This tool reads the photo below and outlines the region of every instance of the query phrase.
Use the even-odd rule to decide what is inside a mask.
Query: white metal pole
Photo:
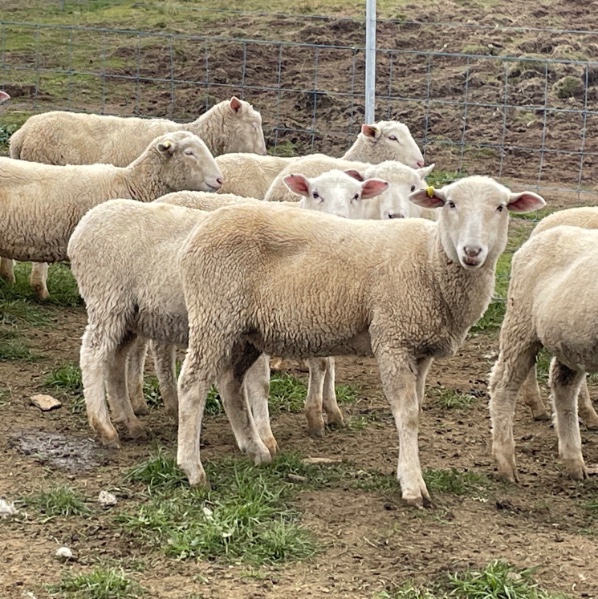
[[[375,122],[375,81],[376,53],[376,0],[366,0],[366,40],[365,73],[365,124],[371,124]]]

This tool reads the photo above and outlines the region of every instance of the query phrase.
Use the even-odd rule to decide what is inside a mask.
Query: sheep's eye
[[[394,141],[398,141],[397,137],[394,135],[390,135],[388,138],[389,140]]]
[[[454,202],[453,201],[449,201],[448,204],[449,208],[456,208],[456,206]]]
[[[355,200],[359,199],[359,194],[355,194],[353,198],[351,199]]]
[[[320,197],[318,193],[313,191],[312,196],[314,199],[318,199]]]
[[[500,205],[497,207],[497,211],[499,212],[502,212],[504,209],[504,205]]]
[[[193,156],[195,155],[193,151],[194,150],[186,150],[185,149],[184,154],[189,156]]]
[[[416,187],[414,184],[413,187],[412,185],[410,191],[413,192],[415,191]]]

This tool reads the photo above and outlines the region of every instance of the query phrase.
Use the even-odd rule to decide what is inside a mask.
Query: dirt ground
[[[259,577],[247,575],[247,566],[168,559],[122,537],[104,514],[83,520],[0,519],[0,598],[45,597],[44,584],[58,581],[73,565],[60,563],[53,557],[57,547],[67,543],[78,555],[77,568],[84,571],[100,560],[122,565],[156,597],[167,599],[283,599],[296,597],[373,599],[375,593],[410,580],[426,585],[444,572],[482,566],[494,559],[504,559],[521,568],[535,566],[543,588],[581,597],[598,597],[598,528],[586,504],[596,500],[598,480],[574,483],[562,476],[555,433],[549,422],[533,422],[528,412],[519,406],[516,424],[517,457],[522,481],[515,487],[494,482],[484,496],[434,494],[432,509],[420,511],[402,505],[399,488],[389,493],[337,487],[299,492],[297,503],[303,522],[321,543],[322,552],[309,561],[263,569]],[[461,149],[442,142],[465,142],[463,160],[467,173],[501,174],[515,182],[596,190],[598,138],[598,64],[584,68],[567,60],[598,58],[598,2],[562,1],[547,5],[516,0],[506,3],[443,0],[403,6],[406,16],[420,24],[383,23],[378,32],[379,47],[401,50],[467,52],[489,56],[470,61],[461,57],[437,56],[427,63],[418,55],[380,53],[379,60],[380,109],[408,123],[417,138],[426,142],[426,159],[449,171],[461,165]],[[161,408],[144,418],[151,433],[148,442],[126,442],[120,452],[105,452],[92,438],[83,414],[70,412],[69,405],[44,415],[28,403],[29,396],[40,391],[47,372],[67,362],[76,362],[86,317],[83,308],[60,308],[48,326],[26,329],[27,344],[44,358],[38,362],[0,362],[0,381],[10,394],[0,401],[0,495],[13,500],[53,484],[68,483],[92,498],[102,489],[121,486],[124,472],[154,453],[157,445],[174,448],[177,430]],[[337,154],[347,148],[351,123],[356,131],[364,110],[360,102],[349,96],[353,59],[351,51],[321,51],[318,76],[330,92],[313,93],[313,49],[294,47],[279,54],[273,46],[249,45],[243,90],[238,87],[241,46],[214,42],[210,48],[210,93],[218,97],[239,92],[261,109],[270,143],[287,141],[296,153],[319,150]],[[456,357],[435,364],[428,378],[428,388],[444,388],[480,396],[469,409],[443,409],[433,394],[428,397],[421,419],[420,448],[422,467],[494,474],[485,383],[497,349],[497,333],[483,333],[470,337]],[[149,38],[139,55],[116,36],[112,57],[120,62],[106,71],[108,98],[101,103],[102,90],[89,83],[73,84],[68,107],[189,119],[205,110],[205,93],[196,86],[205,48],[188,44],[175,48],[173,66],[165,57],[163,40]],[[272,428],[281,448],[298,450],[305,456],[337,457],[352,462],[358,470],[392,473],[396,467],[399,443],[373,360],[344,358],[338,360],[338,382],[358,385],[363,399],[345,409],[351,419],[376,412],[377,417],[362,429],[337,430],[320,439],[308,438],[302,415],[276,414]],[[344,19],[312,20],[303,17],[225,16],[203,26],[202,34],[273,39],[348,46],[363,44],[363,25]],[[222,415],[206,420],[204,460],[238,454],[227,420]],[[68,463],[89,466],[71,470],[24,448],[20,439],[53,434],[47,441]],[[33,108],[35,85],[15,76],[15,82],[4,87],[15,98],[13,106],[24,111]],[[141,76],[161,77],[173,67],[177,83],[173,90],[146,80],[139,89],[117,77],[135,73],[140,59]],[[41,81],[36,109],[65,104],[65,95]],[[596,203],[593,195],[551,194],[546,197],[557,207]],[[597,433],[582,430],[584,454],[589,466],[598,462]],[[594,31],[584,34],[494,28],[494,24]],[[5,54],[8,67],[32,63],[32,49]],[[256,89],[275,82],[280,65],[283,84],[293,91],[281,93]],[[47,69],[57,65],[62,54],[43,50],[38,58]],[[565,76],[578,80],[569,96],[559,97],[558,84]],[[530,59],[505,63],[489,58],[498,52]],[[363,79],[362,61],[356,68],[355,89]],[[311,135],[300,131],[312,126],[328,133]],[[586,158],[577,156],[584,130]],[[465,82],[471,105],[464,119]],[[135,574],[135,564],[142,559],[149,566]],[[565,62],[546,65],[545,58],[558,58]],[[494,104],[519,106],[500,112]],[[84,449],[89,459],[83,463],[78,455]],[[90,56],[88,70],[98,70]]]

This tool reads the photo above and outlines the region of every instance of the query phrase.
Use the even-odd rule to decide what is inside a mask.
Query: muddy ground
[[[521,406],[515,427],[521,483],[514,487],[492,482],[482,494],[435,493],[433,508],[421,512],[401,505],[399,487],[390,492],[358,490],[339,486],[299,492],[296,500],[304,522],[321,545],[321,553],[306,562],[261,569],[258,577],[247,575],[247,566],[171,559],[121,535],[110,514],[95,510],[92,518],[46,520],[27,507],[28,517],[0,521],[0,598],[45,597],[44,584],[58,581],[67,570],[86,571],[98,563],[121,565],[154,596],[167,599],[202,597],[215,599],[317,597],[373,598],[376,593],[409,580],[425,585],[445,572],[482,566],[494,559],[506,559],[518,567],[538,566],[537,578],[546,589],[584,597],[598,597],[598,529],[588,505],[595,501],[598,484],[594,478],[575,484],[562,475],[554,431],[548,422],[534,422]],[[380,116],[403,119],[426,148],[426,158],[449,172],[463,165],[468,173],[501,174],[516,183],[595,190],[596,175],[598,76],[595,65],[583,66],[566,61],[596,59],[598,52],[598,3],[566,1],[547,5],[517,0],[507,3],[439,1],[404,5],[403,13],[420,24],[382,23],[378,33],[379,46],[401,52],[379,55]],[[29,396],[41,390],[47,373],[67,362],[78,362],[79,341],[86,321],[83,308],[54,308],[50,324],[20,329],[30,348],[41,360],[0,362],[0,495],[14,500],[63,482],[77,488],[91,501],[102,488],[125,489],[124,473],[161,447],[174,448],[177,431],[161,408],[144,418],[151,433],[146,443],[126,442],[120,452],[104,452],[92,438],[83,414],[72,412],[68,400],[62,409],[44,415],[28,403]],[[205,46],[174,40],[173,52],[165,52],[165,39],[149,36],[137,51],[134,41],[112,33],[102,37],[80,34],[87,47],[86,76],[62,81],[32,75],[35,59],[46,69],[64,68],[67,50],[43,45],[37,56],[29,46],[3,55],[3,76],[15,101],[10,110],[42,110],[52,106],[189,119],[206,109]],[[211,42],[208,46],[210,67],[207,105],[233,93],[243,95],[261,109],[270,144],[286,142],[287,151],[342,153],[362,119],[363,103],[351,94],[363,81],[363,56],[350,50],[319,50],[318,87],[314,93],[314,49],[248,44],[246,69],[240,73],[243,45]],[[471,336],[456,357],[436,364],[428,377],[428,388],[472,393],[477,397],[470,407],[460,410],[441,407],[437,392],[430,392],[421,420],[420,446],[422,467],[493,475],[485,382],[497,348],[496,331]],[[366,421],[365,427],[330,432],[322,440],[306,437],[302,415],[274,414],[273,430],[282,449],[350,461],[358,471],[394,472],[398,452],[396,432],[372,360],[345,358],[338,360],[338,380],[360,388],[360,401],[344,408],[350,419]],[[201,34],[354,46],[363,44],[363,25],[346,19],[319,20],[277,16],[223,16],[222,20],[204,23]],[[221,415],[206,420],[204,460],[238,454],[226,419]],[[557,207],[595,203],[595,195],[550,195]],[[597,434],[583,430],[584,454],[589,465],[598,462]],[[586,34],[494,28],[494,24],[593,30]],[[479,58],[433,56],[430,62],[404,51],[470,52]],[[74,564],[59,564],[53,554],[62,543],[74,549],[79,560]],[[42,440],[42,453],[23,444],[23,440]],[[105,65],[91,49],[107,47]],[[493,55],[524,57],[521,61],[497,61]],[[485,105],[464,110],[464,93],[469,101]],[[121,506],[135,500],[120,491]],[[558,92],[567,76],[571,91]],[[290,91],[263,90],[280,84]],[[430,21],[455,24],[429,26]]]

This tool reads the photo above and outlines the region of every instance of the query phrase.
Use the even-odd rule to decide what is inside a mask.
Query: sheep
[[[568,475],[575,480],[581,480],[587,476],[581,449],[581,439],[577,414],[577,396],[586,373],[598,371],[598,335],[593,325],[597,320],[594,316],[596,301],[595,285],[598,256],[598,231],[565,225],[560,225],[532,235],[513,256],[506,312],[500,334],[498,358],[492,369],[490,379],[490,411],[492,426],[492,452],[501,478],[511,482],[518,482],[514,452],[513,417],[518,391],[533,365],[538,351],[543,347],[553,354],[550,370],[549,383],[554,410],[559,452]]]
[[[507,242],[508,211],[526,212],[546,205],[542,198],[530,192],[513,193],[490,178],[476,176],[462,179],[440,189],[417,190],[409,198],[420,207],[442,209],[437,223],[422,219],[395,219],[383,221],[349,220],[305,210],[292,210],[285,206],[254,205],[225,207],[208,215],[192,232],[179,253],[179,267],[189,319],[189,345],[178,382],[179,414],[177,461],[193,486],[208,484],[200,457],[200,426],[210,382],[216,377],[227,383],[219,389],[228,395],[229,404],[239,405],[243,375],[262,352],[298,359],[348,354],[374,355],[378,363],[384,389],[396,421],[400,448],[397,473],[405,502],[420,506],[430,501],[419,463],[417,439],[418,417],[426,375],[433,358],[454,355],[468,331],[488,307],[493,291],[496,263]],[[270,455],[255,445],[250,453],[256,462],[267,461]],[[256,435],[255,430],[245,429],[246,447]]]
[[[163,267],[172,263],[179,248],[194,226],[206,216],[205,212],[176,205],[167,201],[144,204],[129,200],[114,199],[94,208],[83,217],[72,234],[67,251],[73,273],[87,308],[88,322],[82,341],[80,360],[89,423],[106,446],[119,447],[119,437],[107,413],[104,398],[104,384],[108,394],[115,421],[123,424],[132,438],[143,434],[143,426],[134,413],[128,398],[126,361],[128,350],[135,345],[137,335],[150,338],[167,347],[172,344],[187,345],[187,317],[182,290],[177,270]],[[248,373],[247,394],[267,394],[255,404],[267,406],[268,375],[262,371],[267,362],[254,364],[252,371],[257,372],[257,386],[252,384]],[[253,442],[275,454],[277,447],[269,425],[268,412],[259,419],[264,425],[263,440],[258,437]],[[240,426],[246,426],[240,411],[230,409],[225,402],[236,435]],[[177,397],[166,394],[164,399],[168,412],[177,414]],[[169,376],[167,365],[159,365],[158,372]],[[251,419],[251,411],[244,410],[246,417]]]
[[[582,227],[586,229],[598,229],[598,208],[590,207],[583,207],[564,210],[551,214],[540,221],[533,230],[531,236],[560,225],[568,225]],[[549,420],[550,416],[541,398],[537,378],[536,364],[535,363],[523,384],[520,392],[523,403],[530,407],[534,420]],[[593,407],[586,380],[581,385],[578,401],[578,412],[587,429],[592,430],[598,430],[598,415]]]
[[[424,167],[424,159],[407,126],[397,121],[383,121],[373,125],[362,125],[360,133],[351,148],[338,160],[347,162],[334,162],[328,167],[342,169],[357,168],[348,162],[360,162],[362,167],[366,168],[365,163],[375,164],[388,160],[394,160],[416,168]],[[288,166],[286,173],[299,172],[313,177],[325,172],[328,168],[307,171],[295,169],[291,166],[308,157],[286,158],[271,156],[260,156],[249,154],[227,154],[216,158],[226,181],[220,193],[232,193],[240,196],[264,199],[269,188],[279,173]],[[287,193],[280,177],[278,181],[278,193]],[[325,161],[330,157],[320,154],[320,159]],[[285,199],[292,200],[292,196],[285,195]]]
[[[153,200],[168,192],[182,190],[215,190],[222,184],[220,172],[205,143],[192,133],[182,131],[164,135],[152,141],[142,155],[126,168],[104,165],[51,166],[5,158],[0,158],[0,205],[3,217],[0,221],[0,254],[4,259],[1,273],[4,278],[14,281],[11,259],[40,262],[53,262],[66,259],[66,248],[70,235],[80,218],[92,207],[108,199],[123,197],[145,202]],[[30,282],[40,298],[47,298],[47,264],[34,265]]]
[[[252,152],[265,155],[266,149],[261,123],[261,115],[248,103],[233,97],[229,100],[220,102],[193,122],[180,124],[166,119],[145,119],[133,117],[122,117],[54,111],[32,116],[25,123],[10,139],[10,157],[19,159],[57,165],[106,163],[124,167],[134,161],[155,137],[173,132],[186,131],[199,135],[214,155],[230,152]]]

